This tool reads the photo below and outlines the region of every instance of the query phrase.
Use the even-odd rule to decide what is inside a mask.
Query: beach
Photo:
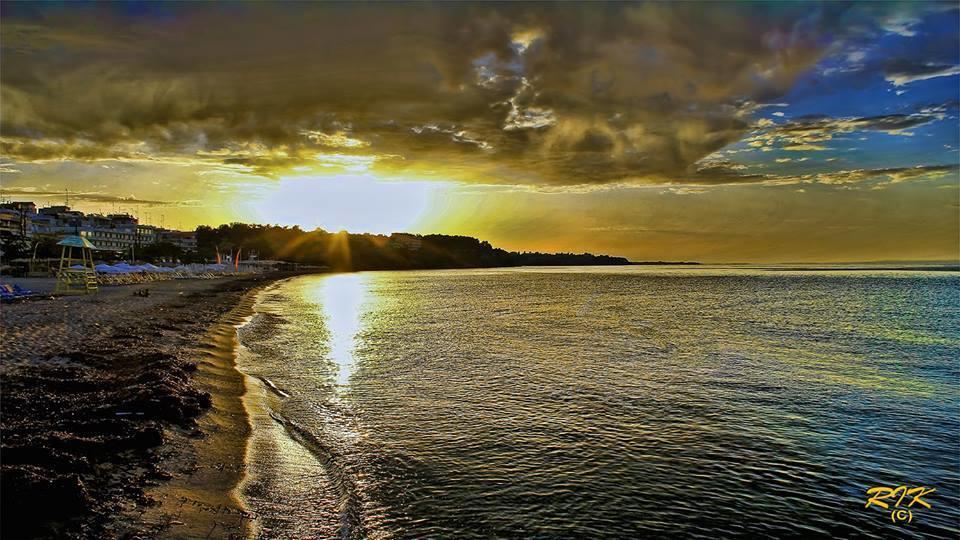
[[[3,305],[2,534],[10,538],[190,538],[633,537],[678,535],[692,538],[797,536],[955,538],[958,506],[955,360],[958,350],[957,273],[924,271],[805,271],[739,267],[667,268],[627,266],[615,268],[572,267],[340,273],[168,281],[103,289],[99,295],[33,300]],[[866,489],[898,483],[935,488],[907,530],[877,509],[864,507]]]
[[[230,493],[242,477],[244,449],[249,427],[240,399],[245,385],[232,360],[236,326],[249,310],[251,291],[284,276],[275,274],[205,280],[177,280],[102,289],[97,295],[34,299],[2,306],[2,375],[3,531],[4,537],[158,538],[184,535],[217,538],[241,536],[244,523],[254,516],[245,513]],[[133,292],[147,288],[150,296],[136,296]]]

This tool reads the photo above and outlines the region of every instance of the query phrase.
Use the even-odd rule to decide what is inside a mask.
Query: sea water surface
[[[247,450],[247,476],[240,489],[244,502],[259,514],[252,535],[264,538],[578,538],[798,536],[957,538],[960,508],[960,273],[948,272],[695,267],[567,267],[332,274],[296,277],[261,291],[252,321],[241,329],[240,368],[252,378],[246,399],[255,429]],[[891,508],[865,507],[869,487],[902,485],[937,489],[909,508],[913,521],[896,524]]]

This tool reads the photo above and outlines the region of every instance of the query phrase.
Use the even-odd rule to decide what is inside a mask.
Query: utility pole
[[[140,246],[139,220],[136,220],[133,228],[134,236],[134,248],[139,248]]]
[[[22,206],[18,209],[19,221],[19,228],[20,236],[21,240],[26,240],[26,213]]]

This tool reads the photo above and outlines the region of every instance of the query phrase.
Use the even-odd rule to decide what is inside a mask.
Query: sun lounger
[[[11,301],[40,295],[39,293],[23,288],[18,285],[0,284],[0,300],[7,301]]]

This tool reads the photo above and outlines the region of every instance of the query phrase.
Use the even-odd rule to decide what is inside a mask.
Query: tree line
[[[339,232],[333,233],[320,229],[305,231],[296,226],[292,227],[231,223],[216,227],[200,226],[196,231],[199,257],[209,260],[213,260],[218,252],[223,255],[240,251],[242,259],[254,252],[260,260],[280,260],[327,267],[334,270],[440,269],[451,268],[500,267],[531,265],[620,265],[631,264],[626,258],[603,255],[563,253],[513,252],[494,247],[488,242],[471,237],[434,234],[424,235],[400,234],[386,235]]]

